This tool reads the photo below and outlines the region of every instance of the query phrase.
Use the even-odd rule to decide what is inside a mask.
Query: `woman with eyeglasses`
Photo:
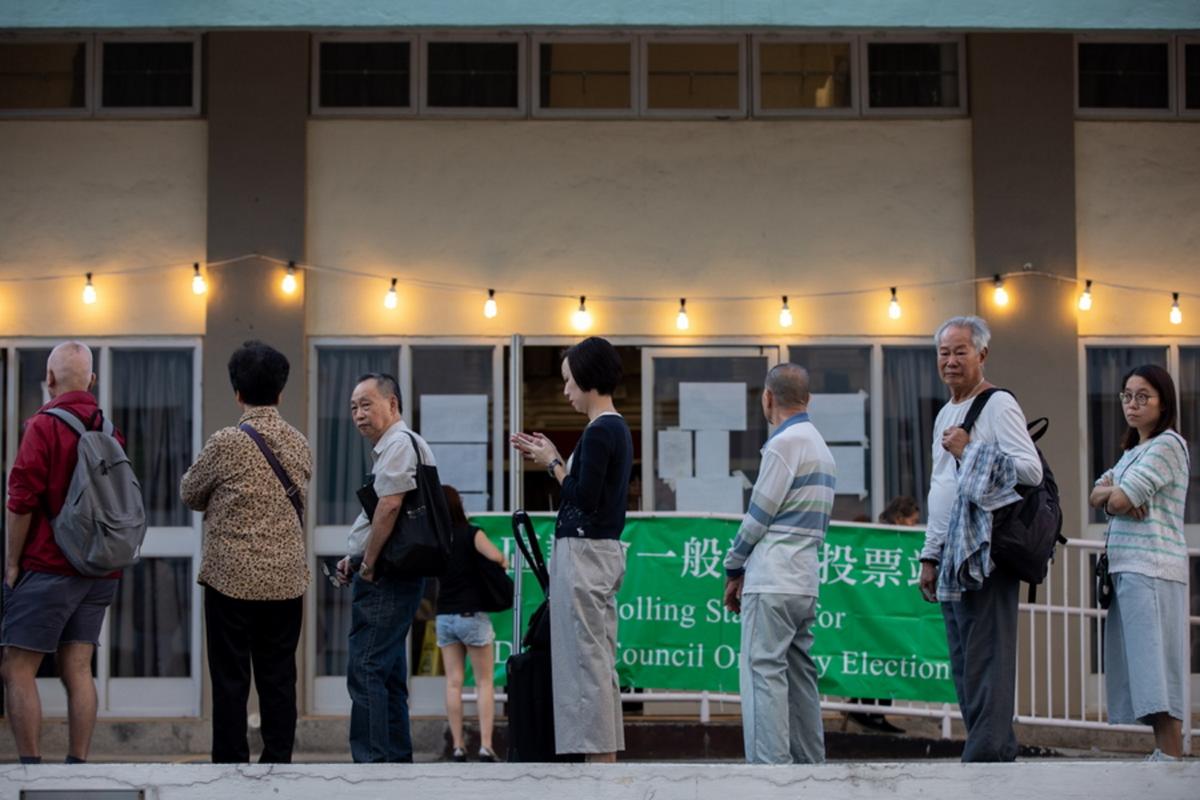
[[[1125,376],[1120,399],[1127,426],[1121,442],[1124,451],[1117,464],[1098,479],[1090,496],[1091,506],[1104,509],[1109,519],[1105,543],[1114,590],[1105,630],[1106,686],[1109,724],[1141,723],[1153,726],[1157,746],[1147,761],[1173,761],[1182,755],[1182,725],[1185,681],[1189,680],[1186,652],[1188,645],[1188,558],[1184,532],[1184,510],[1189,479],[1189,455],[1186,443],[1176,430],[1177,410],[1176,391],[1170,374],[1158,365],[1137,366]]]

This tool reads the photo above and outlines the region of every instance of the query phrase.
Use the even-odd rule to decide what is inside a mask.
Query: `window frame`
[[[748,119],[750,106],[748,72],[749,64],[747,35],[738,33],[676,33],[663,31],[638,35],[638,70],[637,74],[639,103],[637,111],[639,117],[646,119],[734,120]],[[649,47],[654,44],[734,44],[738,44],[738,89],[739,101],[736,109],[653,109],[649,107]]]
[[[142,550],[143,558],[187,558],[191,560],[189,587],[191,594],[189,676],[161,678],[113,677],[107,647],[102,647],[96,662],[98,716],[104,718],[137,717],[200,717],[202,692],[205,676],[201,613],[203,597],[197,578],[202,554],[202,512],[190,511],[188,526],[157,526],[148,528]],[[191,439],[193,460],[203,447],[203,337],[172,336],[140,337],[77,337],[92,347],[101,378],[98,402],[107,415],[112,412],[112,351],[190,349],[192,353],[192,407],[193,427]],[[17,455],[19,418],[19,351],[51,348],[72,337],[2,337],[0,345],[7,353],[6,409],[4,446],[7,463],[11,465]],[[58,680],[38,679],[46,717],[66,716],[66,692]],[[111,645],[111,610],[106,610],[99,637],[101,644]],[[121,704],[129,698],[136,698],[144,705]]]
[[[1176,85],[1176,107],[1178,116],[1185,119],[1200,119],[1200,107],[1189,109],[1186,104],[1188,84],[1188,78],[1186,70],[1186,50],[1188,46],[1195,46],[1200,48],[1200,35],[1176,36],[1174,72],[1177,77]]]
[[[414,33],[379,33],[325,32],[313,34],[311,44],[310,115],[317,117],[416,117],[419,113],[419,92],[422,87],[418,54],[420,49],[419,36]],[[409,43],[409,104],[408,108],[391,106],[387,107],[363,106],[325,107],[320,103],[321,85],[321,46],[325,43]]]
[[[952,118],[969,117],[969,105],[966,48],[966,35],[959,33],[940,33],[934,32],[926,34],[882,32],[862,34],[859,38],[858,88],[861,101],[861,115],[865,118]],[[953,107],[873,107],[870,102],[870,44],[949,44],[956,44],[959,103]]]
[[[782,34],[768,33],[750,35],[750,70],[751,100],[750,117],[755,118],[821,118],[844,119],[857,118],[862,115],[862,92],[858,74],[861,70],[860,59],[860,37],[831,31],[826,33],[794,34]],[[761,56],[760,49],[763,44],[790,44],[847,44],[849,48],[850,71],[849,78],[850,103],[849,107],[822,109],[818,108],[762,109]]]
[[[641,50],[638,36],[629,33],[615,32],[609,33],[570,34],[560,33],[532,34],[529,39],[530,60],[529,85],[529,105],[531,117],[539,119],[634,119],[639,116],[641,104]],[[623,109],[566,109],[546,108],[541,105],[540,84],[541,44],[628,44],[630,52],[630,107]]]
[[[419,46],[419,101],[418,112],[420,116],[434,118],[480,118],[511,119],[524,118],[528,115],[529,101],[529,61],[528,50],[529,34],[522,32],[470,32],[458,33],[446,31],[421,34],[418,38]],[[452,42],[473,43],[515,43],[517,47],[517,104],[516,108],[498,107],[431,107],[428,102],[428,45],[432,43],[448,43]]]
[[[118,33],[96,34],[93,52],[93,94],[95,107],[94,116],[104,118],[180,118],[201,117],[202,68],[202,34],[140,32],[135,34]],[[105,44],[152,43],[172,43],[187,42],[192,43],[192,103],[188,106],[152,107],[110,107],[103,104],[103,53]]]
[[[83,34],[51,35],[30,35],[22,34],[0,36],[0,44],[47,44],[80,43],[84,44],[84,105],[78,108],[20,109],[0,109],[0,119],[57,119],[86,118],[92,116],[97,102],[96,87],[94,75],[96,65],[95,56],[95,36]]]
[[[1175,37],[1165,34],[1145,34],[1126,33],[1113,35],[1095,34],[1076,34],[1073,43],[1073,94],[1076,119],[1145,120],[1164,120],[1178,116],[1179,99],[1177,95],[1181,82],[1178,75],[1182,73],[1181,61],[1176,57]],[[1167,90],[1168,108],[1162,109],[1112,108],[1080,107],[1080,76],[1079,53],[1081,44],[1167,44],[1167,71],[1168,83]]]

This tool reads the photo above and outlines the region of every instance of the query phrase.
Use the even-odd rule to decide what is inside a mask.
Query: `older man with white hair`
[[[963,529],[954,523],[953,512],[963,481],[982,478],[968,474],[973,468],[982,471],[985,459],[966,457],[970,447],[977,456],[984,446],[1015,473],[1016,484],[1037,486],[1042,480],[1041,459],[1026,428],[1026,418],[1013,395],[997,391],[988,399],[969,433],[962,427],[976,397],[992,387],[982,373],[989,351],[990,331],[985,321],[976,316],[960,316],[944,321],[935,334],[939,375],[950,391],[950,399],[936,417],[933,434],[933,470],[927,507],[929,515],[921,561],[920,591],[928,602],[941,601],[956,691],[967,732],[962,761],[1013,761],[1019,749],[1012,725],[1015,697],[1017,619],[1020,580],[999,566],[979,565],[983,577],[978,586],[958,586],[963,554]]]
[[[77,416],[87,429],[99,429],[103,420],[95,398],[89,392],[95,380],[91,350],[80,342],[66,342],[54,348],[47,363],[46,386],[51,400],[25,423],[24,432],[8,481],[7,553],[4,583],[5,607],[0,633],[3,656],[0,669],[5,685],[6,709],[21,763],[40,763],[41,704],[35,678],[45,654],[55,652],[59,673],[67,692],[69,737],[67,763],[82,763],[87,757],[97,712],[97,697],[90,666],[105,612],[115,596],[119,572],[100,578],[85,577],[74,569],[56,543],[50,521],[62,510],[76,464],[78,437],[69,425],[45,412],[58,408]],[[124,446],[120,432],[113,433]]]

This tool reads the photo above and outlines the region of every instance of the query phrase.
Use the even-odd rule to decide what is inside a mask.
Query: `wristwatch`
[[[563,463],[560,458],[554,458],[547,466],[547,472],[553,477],[555,474],[555,468]]]

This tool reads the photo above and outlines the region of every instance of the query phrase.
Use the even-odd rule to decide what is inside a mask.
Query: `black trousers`
[[[213,694],[212,763],[245,763],[250,759],[247,737],[247,709],[252,671],[259,698],[264,748],[259,763],[291,763],[297,717],[296,689],[297,675],[295,656],[302,626],[303,598],[263,601],[234,599],[206,585],[204,602],[206,621],[207,655]]]

